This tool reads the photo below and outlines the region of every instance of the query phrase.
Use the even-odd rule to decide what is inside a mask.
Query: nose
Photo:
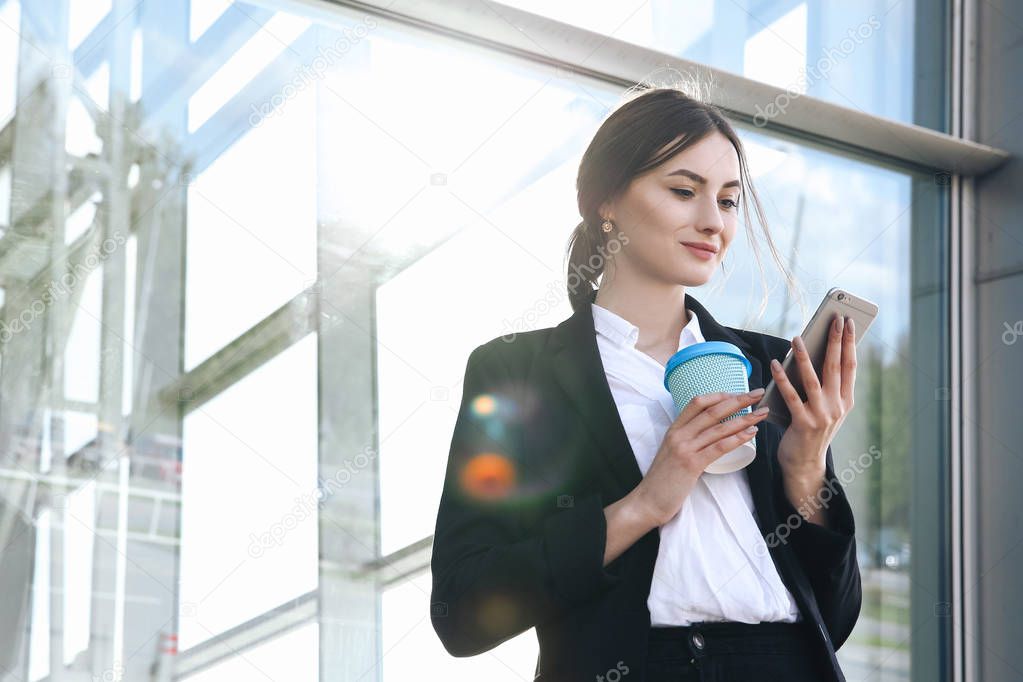
[[[700,199],[698,207],[697,222],[698,229],[705,235],[714,235],[720,232],[724,229],[724,222],[716,196],[703,195]]]

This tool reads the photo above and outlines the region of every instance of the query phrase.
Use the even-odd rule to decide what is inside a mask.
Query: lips
[[[693,242],[681,242],[685,245],[698,249],[707,251],[711,253],[717,253],[718,249],[713,245],[703,243]]]

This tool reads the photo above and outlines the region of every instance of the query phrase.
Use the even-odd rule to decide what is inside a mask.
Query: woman
[[[455,656],[477,655],[534,626],[540,646],[536,680],[845,680],[835,655],[855,624],[862,600],[852,512],[835,474],[830,443],[853,404],[856,355],[851,325],[835,320],[820,382],[796,336],[792,342],[809,400],[803,402],[776,363],[790,348],[786,339],[720,325],[686,289],[706,284],[738,231],[738,208],[751,193],[763,224],[740,140],[719,111],[672,88],[650,89],[621,106],[603,123],[583,157],[577,182],[581,222],[571,240],[569,291],[574,314],[560,325],[491,340],[475,349],[467,360],[463,396],[452,439],[434,539],[431,620],[446,649]],[[665,362],[681,347],[705,340],[729,341],[740,348],[752,365],[749,394],[712,394],[695,398],[676,418],[662,381]],[[757,413],[724,420],[757,401],[772,378],[778,383],[793,419],[784,431]],[[730,474],[704,474],[708,463],[755,437],[757,456],[748,467]]]

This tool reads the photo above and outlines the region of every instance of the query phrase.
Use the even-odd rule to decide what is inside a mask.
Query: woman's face
[[[740,188],[738,155],[730,141],[722,133],[714,132],[695,144],[673,156],[659,166],[633,179],[623,195],[602,207],[601,216],[610,218],[618,230],[628,236],[628,241],[614,257],[613,269],[617,272],[628,271],[632,274],[685,286],[700,286],[708,281],[723,258],[737,230]],[[686,246],[685,242],[709,246],[717,252],[706,254]],[[614,239],[615,231],[608,234]]]

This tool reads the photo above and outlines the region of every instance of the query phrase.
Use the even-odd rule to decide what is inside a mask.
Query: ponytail
[[[569,241],[569,256],[567,280],[567,292],[573,311],[577,312],[592,302],[594,293],[598,286],[598,277],[605,271],[605,260],[601,255],[603,241],[599,229],[583,220],[575,227]]]

